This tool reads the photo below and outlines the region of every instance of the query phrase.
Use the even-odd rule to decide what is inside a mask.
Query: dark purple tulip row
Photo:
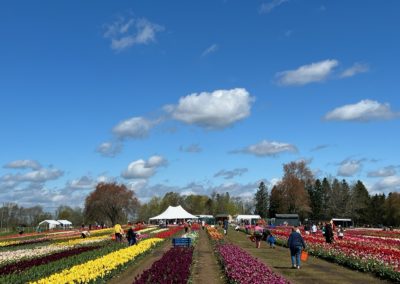
[[[80,247],[56,253],[33,259],[18,261],[20,262],[10,264],[0,267],[0,275],[6,275],[14,273],[18,273],[28,269],[34,266],[44,265],[57,260],[79,254],[88,251],[94,250],[101,247],[99,246],[88,246],[86,247]]]
[[[224,267],[225,273],[230,282],[244,284],[261,284],[265,283],[274,284],[286,284],[291,282],[276,274],[268,267],[257,259],[253,257],[239,247],[231,244],[223,244],[216,247],[221,259],[221,261]]]
[[[135,278],[133,284],[144,284],[163,283],[186,284],[190,276],[190,268],[192,263],[193,253],[193,247],[174,247],[164,254],[161,259],[153,263],[150,269],[143,272],[140,277]]]

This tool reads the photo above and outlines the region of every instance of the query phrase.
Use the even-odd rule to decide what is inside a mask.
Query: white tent
[[[251,223],[251,220],[256,219],[261,219],[260,215],[237,215],[236,219],[236,223],[237,221],[238,223],[242,221],[243,220],[249,220]]]
[[[61,225],[58,221],[54,220],[45,220],[41,222],[37,225],[39,226],[43,225],[48,226],[48,229],[52,229],[56,228],[56,227]]]
[[[174,206],[169,206],[164,212],[157,216],[150,218],[150,220],[163,220],[182,219],[195,219],[199,218],[189,213],[179,205],[180,206],[172,207]]]
[[[57,222],[58,222],[63,226],[61,227],[68,228],[72,227],[72,222],[71,222],[67,220],[57,220]]]

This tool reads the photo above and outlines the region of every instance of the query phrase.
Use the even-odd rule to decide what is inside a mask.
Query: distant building
[[[332,218],[332,221],[333,223],[336,227],[340,225],[342,227],[352,227],[353,225],[353,223],[351,219],[349,218]]]
[[[300,225],[299,215],[297,214],[276,214],[274,219],[273,217],[270,222],[274,225],[278,226],[287,225],[292,226],[296,226]]]

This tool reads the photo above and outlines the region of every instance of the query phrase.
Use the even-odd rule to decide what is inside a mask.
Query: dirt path
[[[149,254],[136,261],[125,270],[106,283],[113,284],[132,284],[135,277],[140,275],[144,271],[150,268],[154,262],[161,258],[164,253],[169,250],[172,246],[170,240],[166,240],[165,243],[155,249]]]
[[[389,283],[372,276],[372,275],[345,268],[336,264],[314,257],[309,257],[308,261],[302,264],[301,270],[291,269],[291,263],[289,249],[278,246],[274,249],[269,248],[265,242],[262,242],[260,249],[256,249],[254,244],[248,239],[244,233],[235,231],[230,228],[227,239],[231,242],[243,248],[252,255],[265,263],[275,271],[294,283],[308,284],[311,283],[326,284],[330,283],[351,284],[356,284]]]
[[[213,253],[212,248],[205,231],[201,230],[199,232],[199,239],[196,247],[194,253],[194,257],[193,284],[202,284],[206,283],[213,284],[220,284],[225,283],[221,272],[220,267]]]

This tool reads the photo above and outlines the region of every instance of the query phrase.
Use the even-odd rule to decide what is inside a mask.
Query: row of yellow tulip
[[[152,248],[156,244],[163,241],[163,239],[155,238],[151,238],[141,242],[137,245],[128,247],[108,254],[101,257],[73,267],[51,275],[34,282],[30,282],[30,284],[49,284],[53,283],[57,284],[66,283],[89,283],[89,282],[99,278],[103,278],[110,274],[113,270],[126,263],[132,260],[141,254]]]

